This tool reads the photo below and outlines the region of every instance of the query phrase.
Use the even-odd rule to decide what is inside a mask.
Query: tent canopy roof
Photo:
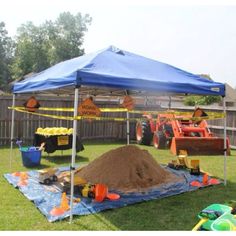
[[[200,76],[192,74],[167,64],[122,50],[112,46],[94,53],[88,54],[59,63],[39,73],[35,74],[24,80],[14,84],[13,89],[13,93],[29,93],[50,90],[60,90],[77,86],[96,89],[124,90],[135,91],[140,94],[144,91],[152,93],[174,93],[212,95],[225,95],[225,88],[224,84],[211,81]]]

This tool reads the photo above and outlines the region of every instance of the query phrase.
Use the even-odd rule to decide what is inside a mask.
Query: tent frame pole
[[[127,120],[127,145],[131,144],[130,143],[130,124],[129,115],[129,111],[126,112]]]
[[[225,116],[224,117],[224,184],[226,187],[227,183],[227,148],[226,133],[226,126],[227,118],[226,105],[225,96],[223,96],[223,112]]]
[[[172,106],[171,102],[172,102],[171,96],[169,96],[168,109],[171,109],[171,104]]]
[[[76,119],[78,112],[78,105],[79,91],[79,87],[77,87],[75,88],[74,103],[74,112],[73,129],[73,133],[72,150],[71,165],[70,169],[71,179],[70,204],[70,224],[72,223],[73,217],[73,207],[74,189],[74,178],[75,166],[76,148],[76,143],[77,125],[77,119]]]
[[[12,167],[13,148],[14,136],[14,131],[15,115],[15,110],[16,109],[12,109],[11,125],[11,135],[10,150],[10,171]],[[13,94],[12,101],[12,107],[14,108],[15,106],[15,102],[16,94]]]

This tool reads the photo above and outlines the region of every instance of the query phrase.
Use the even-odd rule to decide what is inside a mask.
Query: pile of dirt
[[[107,185],[109,189],[118,190],[125,192],[140,191],[162,184],[170,182],[176,182],[181,180],[171,173],[160,166],[149,153],[148,151],[142,150],[136,146],[132,145],[129,145],[108,151],[83,168],[78,173],[78,175],[93,184],[98,183],[102,183]]]

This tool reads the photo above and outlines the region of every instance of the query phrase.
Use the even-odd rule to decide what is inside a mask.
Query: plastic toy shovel
[[[193,231],[198,231],[203,224],[209,220],[209,219],[206,218],[202,218],[194,227],[192,230]]]

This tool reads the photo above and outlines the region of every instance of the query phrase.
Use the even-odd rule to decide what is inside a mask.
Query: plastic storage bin
[[[20,148],[22,159],[23,165],[26,167],[32,167],[40,165],[41,159],[41,150],[35,147],[22,147]]]

